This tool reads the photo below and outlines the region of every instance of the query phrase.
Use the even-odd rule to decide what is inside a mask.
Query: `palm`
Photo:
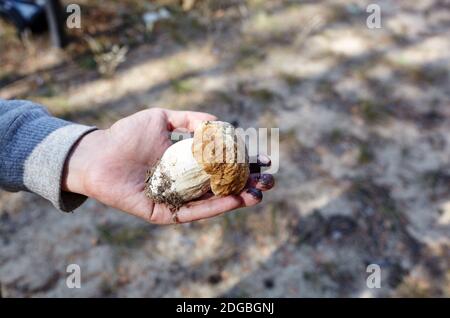
[[[202,120],[211,120],[215,118],[209,114],[189,112],[171,112],[160,109],[153,109],[140,112],[117,122],[106,131],[104,141],[98,156],[89,169],[88,190],[91,196],[108,205],[130,213],[155,223],[168,224],[174,221],[173,214],[165,205],[155,204],[145,196],[144,189],[146,171],[158,161],[164,152],[171,144],[169,137],[170,131],[176,128],[184,128],[191,131]],[[251,205],[257,203],[253,197],[248,194],[242,194],[238,196],[230,196],[222,198],[210,198],[189,203],[178,212],[179,221],[184,222],[212,216],[245,205]]]

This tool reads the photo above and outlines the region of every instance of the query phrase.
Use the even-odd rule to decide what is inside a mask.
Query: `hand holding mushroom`
[[[148,109],[119,120],[108,129],[95,131],[84,136],[75,147],[66,165],[66,171],[63,181],[63,190],[87,195],[105,204],[124,211],[153,223],[164,224],[179,222],[188,222],[210,217],[245,206],[255,205],[262,200],[262,192],[271,188],[274,182],[273,176],[265,174],[250,174],[248,159],[244,145],[233,138],[235,129],[229,124],[217,121],[213,115],[196,112],[174,111],[162,109]],[[195,130],[194,138],[180,141],[172,145],[169,133],[175,129]],[[217,158],[217,142],[223,145],[223,161]],[[270,164],[270,160],[262,155],[259,162],[263,165]],[[229,151],[231,146],[236,151]],[[145,178],[150,167],[150,174]],[[238,157],[244,160],[237,161]]]

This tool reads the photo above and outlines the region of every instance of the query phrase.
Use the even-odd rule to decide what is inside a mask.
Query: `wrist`
[[[104,134],[104,130],[94,130],[81,137],[73,146],[65,162],[62,181],[62,190],[68,192],[78,193],[83,195],[90,196],[88,189],[87,182],[89,178],[89,172],[96,161],[96,155],[101,147],[103,147],[105,143]]]

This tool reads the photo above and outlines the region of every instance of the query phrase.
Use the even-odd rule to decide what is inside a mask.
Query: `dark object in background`
[[[53,46],[57,47],[62,48],[67,44],[67,38],[65,32],[64,26],[65,20],[65,14],[61,4],[59,0],[46,0],[46,11],[49,28]]]
[[[19,33],[21,33],[28,29],[36,33],[40,33],[48,29],[48,25],[46,19],[45,13],[45,9],[44,5],[31,1],[0,0],[0,16],[5,19],[16,27]]]
[[[65,15],[59,0],[45,0],[41,1],[19,0],[0,0],[0,16],[16,26],[19,33],[22,33],[26,30],[30,30],[35,33],[40,33],[48,29],[51,37],[53,46],[63,48],[67,43],[64,27],[64,19]]]

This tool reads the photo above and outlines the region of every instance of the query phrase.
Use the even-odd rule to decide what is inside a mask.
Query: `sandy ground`
[[[25,98],[43,103],[56,115],[78,122],[106,127],[117,119],[147,107],[159,107],[208,111],[242,127],[276,127],[280,129],[280,168],[276,176],[277,184],[260,205],[213,219],[185,225],[167,226],[150,225],[90,199],[72,214],[63,214],[42,199],[27,193],[0,193],[0,283],[3,296],[62,297],[180,297],[315,297],[450,296],[450,3],[446,1],[376,1],[382,7],[382,29],[366,28],[366,1],[277,1],[234,1],[207,9],[200,6],[186,12],[174,13],[172,20],[156,25],[152,31],[145,31],[138,17],[149,7],[128,6],[120,17],[107,5],[101,6],[104,16],[96,17],[94,3],[86,7],[88,16],[99,23],[84,30],[108,48],[114,43],[130,46],[125,60],[111,77],[100,76],[95,68],[94,55],[82,49],[81,40],[62,53],[49,48],[44,37],[33,38],[22,43],[11,39],[3,55],[0,98]],[[82,289],[69,289],[66,285],[66,266],[79,263],[82,273]],[[371,290],[366,284],[368,264],[378,264],[381,268],[381,288]],[[103,25],[120,25],[122,19],[129,22],[117,32],[104,32]]]

